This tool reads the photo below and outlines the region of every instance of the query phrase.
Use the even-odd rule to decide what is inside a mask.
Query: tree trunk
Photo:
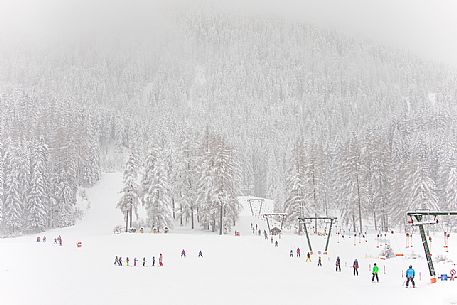
[[[353,210],[352,212],[352,216],[353,230],[355,234],[356,231],[355,216],[354,211]]]
[[[173,196],[172,199],[172,215],[174,220],[176,219],[175,210],[175,201]],[[182,219],[181,221],[181,226],[182,224]]]
[[[377,224],[376,215],[376,211],[373,211],[373,215],[374,221],[375,230],[377,233]]]
[[[356,174],[357,189],[358,199],[358,207],[359,221],[360,231],[358,232],[362,233],[363,229],[362,219],[361,204],[360,191],[359,180],[358,173],[358,169],[357,167]]]
[[[191,228],[194,229],[194,215],[193,206],[191,206]]]
[[[221,200],[220,203],[220,222],[219,235],[222,235],[223,221],[223,204]]]
[[[388,216],[389,215],[385,214],[385,230],[386,232],[390,229],[387,228],[389,227],[388,220]]]
[[[130,207],[129,215],[130,213],[129,218],[130,227],[132,227],[132,213],[133,207]]]
[[[183,211],[182,202],[180,205],[180,226],[183,226]]]
[[[128,218],[128,212],[125,212],[125,217],[126,223],[125,232],[128,232],[128,220],[129,216]]]
[[[317,236],[318,231],[317,228],[317,213],[315,213],[315,218],[316,216],[315,221],[315,225],[314,232]]]

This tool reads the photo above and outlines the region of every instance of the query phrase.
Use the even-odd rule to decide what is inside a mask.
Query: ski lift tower
[[[266,220],[269,233],[273,235],[275,235],[275,231],[277,231],[278,233],[282,232],[283,224],[287,215],[286,213],[266,213],[262,214],[262,215],[265,220]],[[271,227],[269,219],[276,219],[277,222],[279,222],[279,228],[276,227]]]
[[[262,208],[264,203],[264,199],[262,198],[251,198],[247,200],[249,204],[252,216],[257,216],[255,212],[254,211],[253,204],[258,203],[259,208],[258,211],[258,216],[261,216],[262,214]]]
[[[335,217],[319,217],[315,216],[317,217],[298,217],[299,221],[303,223],[304,227],[305,234],[307,239],[309,249],[311,253],[313,253],[309,236],[306,224],[308,220],[316,220],[314,221],[320,220],[329,221],[330,226],[329,227],[329,231],[327,237],[326,245],[325,247],[324,254],[328,254],[327,253],[332,226],[335,221],[336,223],[337,218]]]
[[[453,216],[457,215],[457,211],[416,211],[414,212],[407,212],[408,219],[408,223],[414,226],[418,226],[420,233],[427,261],[432,284],[436,282],[436,275],[433,263],[430,252],[430,250],[424,229],[424,225],[431,224],[437,224],[438,222],[437,216]],[[424,219],[428,216],[433,216],[433,220],[428,220]]]

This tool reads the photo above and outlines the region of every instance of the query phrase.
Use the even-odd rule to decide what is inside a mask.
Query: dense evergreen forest
[[[288,225],[296,225],[298,215],[338,212],[343,224],[355,231],[365,231],[368,224],[378,230],[388,230],[405,224],[405,211],[416,209],[457,209],[457,73],[451,69],[369,41],[362,41],[310,25],[274,18],[244,15],[202,7],[198,9],[173,11],[167,17],[171,26],[151,28],[131,37],[66,42],[57,47],[45,44],[32,48],[27,45],[7,46],[0,39],[0,235],[14,235],[72,225],[80,214],[76,204],[80,188],[93,186],[104,172],[123,172],[125,187],[117,204],[123,213],[133,214],[140,204],[147,210],[148,224],[159,228],[185,225],[216,231],[220,224],[220,209],[224,226],[229,229],[239,214],[236,195],[253,195],[274,199],[276,210],[288,212]]]

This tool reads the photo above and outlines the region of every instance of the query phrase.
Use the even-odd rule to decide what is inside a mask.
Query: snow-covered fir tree
[[[287,223],[290,225],[298,223],[298,217],[302,217],[313,212],[309,201],[308,183],[305,171],[305,147],[302,139],[298,139],[294,148],[290,167],[287,180],[287,189],[288,195],[284,207],[284,211],[287,215]],[[298,230],[301,231],[301,225]]]
[[[15,151],[9,150],[5,159],[8,166],[7,170],[7,174],[5,177],[5,188],[6,194],[4,197],[4,221],[8,232],[13,234],[20,229],[23,223],[24,206],[21,200],[20,179],[19,165],[18,156]]]
[[[147,212],[148,222],[151,227],[156,228],[159,232],[166,227],[173,227],[172,219],[171,194],[168,178],[167,163],[165,156],[157,149],[148,155],[148,160],[146,163],[149,167],[145,168],[145,174],[147,173],[148,180],[143,179],[143,189],[142,202]]]
[[[198,186],[198,198],[199,206],[198,211],[200,223],[204,228],[214,231],[218,230],[221,235],[225,231],[230,230],[237,219],[239,214],[239,204],[236,198],[238,194],[237,183],[240,179],[238,169],[238,165],[234,159],[235,153],[231,147],[227,145],[223,137],[206,132],[202,142],[202,151],[200,169],[200,180]]]
[[[138,207],[140,203],[140,195],[141,197],[139,186],[137,182],[138,174],[138,163],[137,154],[132,150],[129,155],[126,163],[123,175],[123,182],[124,186],[122,190],[122,195],[117,205],[123,214],[125,218],[126,224],[126,230],[132,226],[133,216],[134,213],[138,219]]]
[[[28,214],[28,222],[29,230],[33,232],[39,232],[44,230],[47,226],[49,200],[47,186],[46,170],[47,156],[47,147],[42,141],[35,144],[35,151],[32,162],[32,171],[30,185],[30,189],[27,200]]]

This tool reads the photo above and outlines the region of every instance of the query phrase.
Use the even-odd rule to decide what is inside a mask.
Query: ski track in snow
[[[262,232],[266,225],[260,218],[252,216],[246,201],[242,198],[243,211],[235,229],[241,232],[240,237],[197,231],[193,234],[179,228],[170,234],[112,234],[115,224],[122,224],[122,214],[115,208],[123,178],[118,174],[105,174],[100,182],[87,192],[91,207],[84,219],[72,227],[52,230],[45,233],[48,243],[37,243],[35,235],[0,240],[0,304],[11,305],[36,305],[145,304],[158,303],[163,305],[252,304],[274,305],[305,304],[457,304],[457,282],[440,282],[430,286],[427,268],[418,234],[413,235],[414,248],[405,250],[404,234],[388,235],[394,251],[408,254],[412,251],[422,256],[418,259],[396,258],[384,261],[377,259],[379,252],[373,234],[369,235],[368,242],[361,241],[346,237],[339,239],[333,234],[327,256],[322,255],[323,267],[317,267],[317,255],[313,255],[311,264],[305,262],[307,245],[305,237],[291,234],[283,234],[277,248],[262,236],[253,235],[249,223],[258,224]],[[115,255],[129,256],[132,264],[135,256],[141,261],[145,255],[149,266],[153,255],[158,260],[159,252],[164,255],[164,267],[118,267],[113,265]],[[416,289],[404,289],[402,273],[410,263],[416,270]],[[380,268],[380,284],[372,284],[369,265],[376,261]],[[312,245],[316,253],[325,246],[325,237],[312,236]],[[440,233],[433,238],[432,253],[441,254],[442,244]],[[457,242],[452,235],[449,248],[452,252],[447,255],[457,261]],[[359,277],[353,277],[351,266],[354,258],[358,258],[360,266]],[[302,258],[289,258],[289,250],[295,251],[297,247],[301,248]],[[341,256],[342,272],[334,272],[336,255]],[[450,264],[436,264],[437,273],[449,271]],[[53,243],[53,237],[62,235],[64,244],[61,248]],[[187,257],[181,259],[180,254],[182,248],[186,249]],[[272,210],[272,202],[267,200],[265,210]],[[204,258],[196,258],[200,248],[203,252]],[[80,249],[75,246],[78,240],[84,244]]]

